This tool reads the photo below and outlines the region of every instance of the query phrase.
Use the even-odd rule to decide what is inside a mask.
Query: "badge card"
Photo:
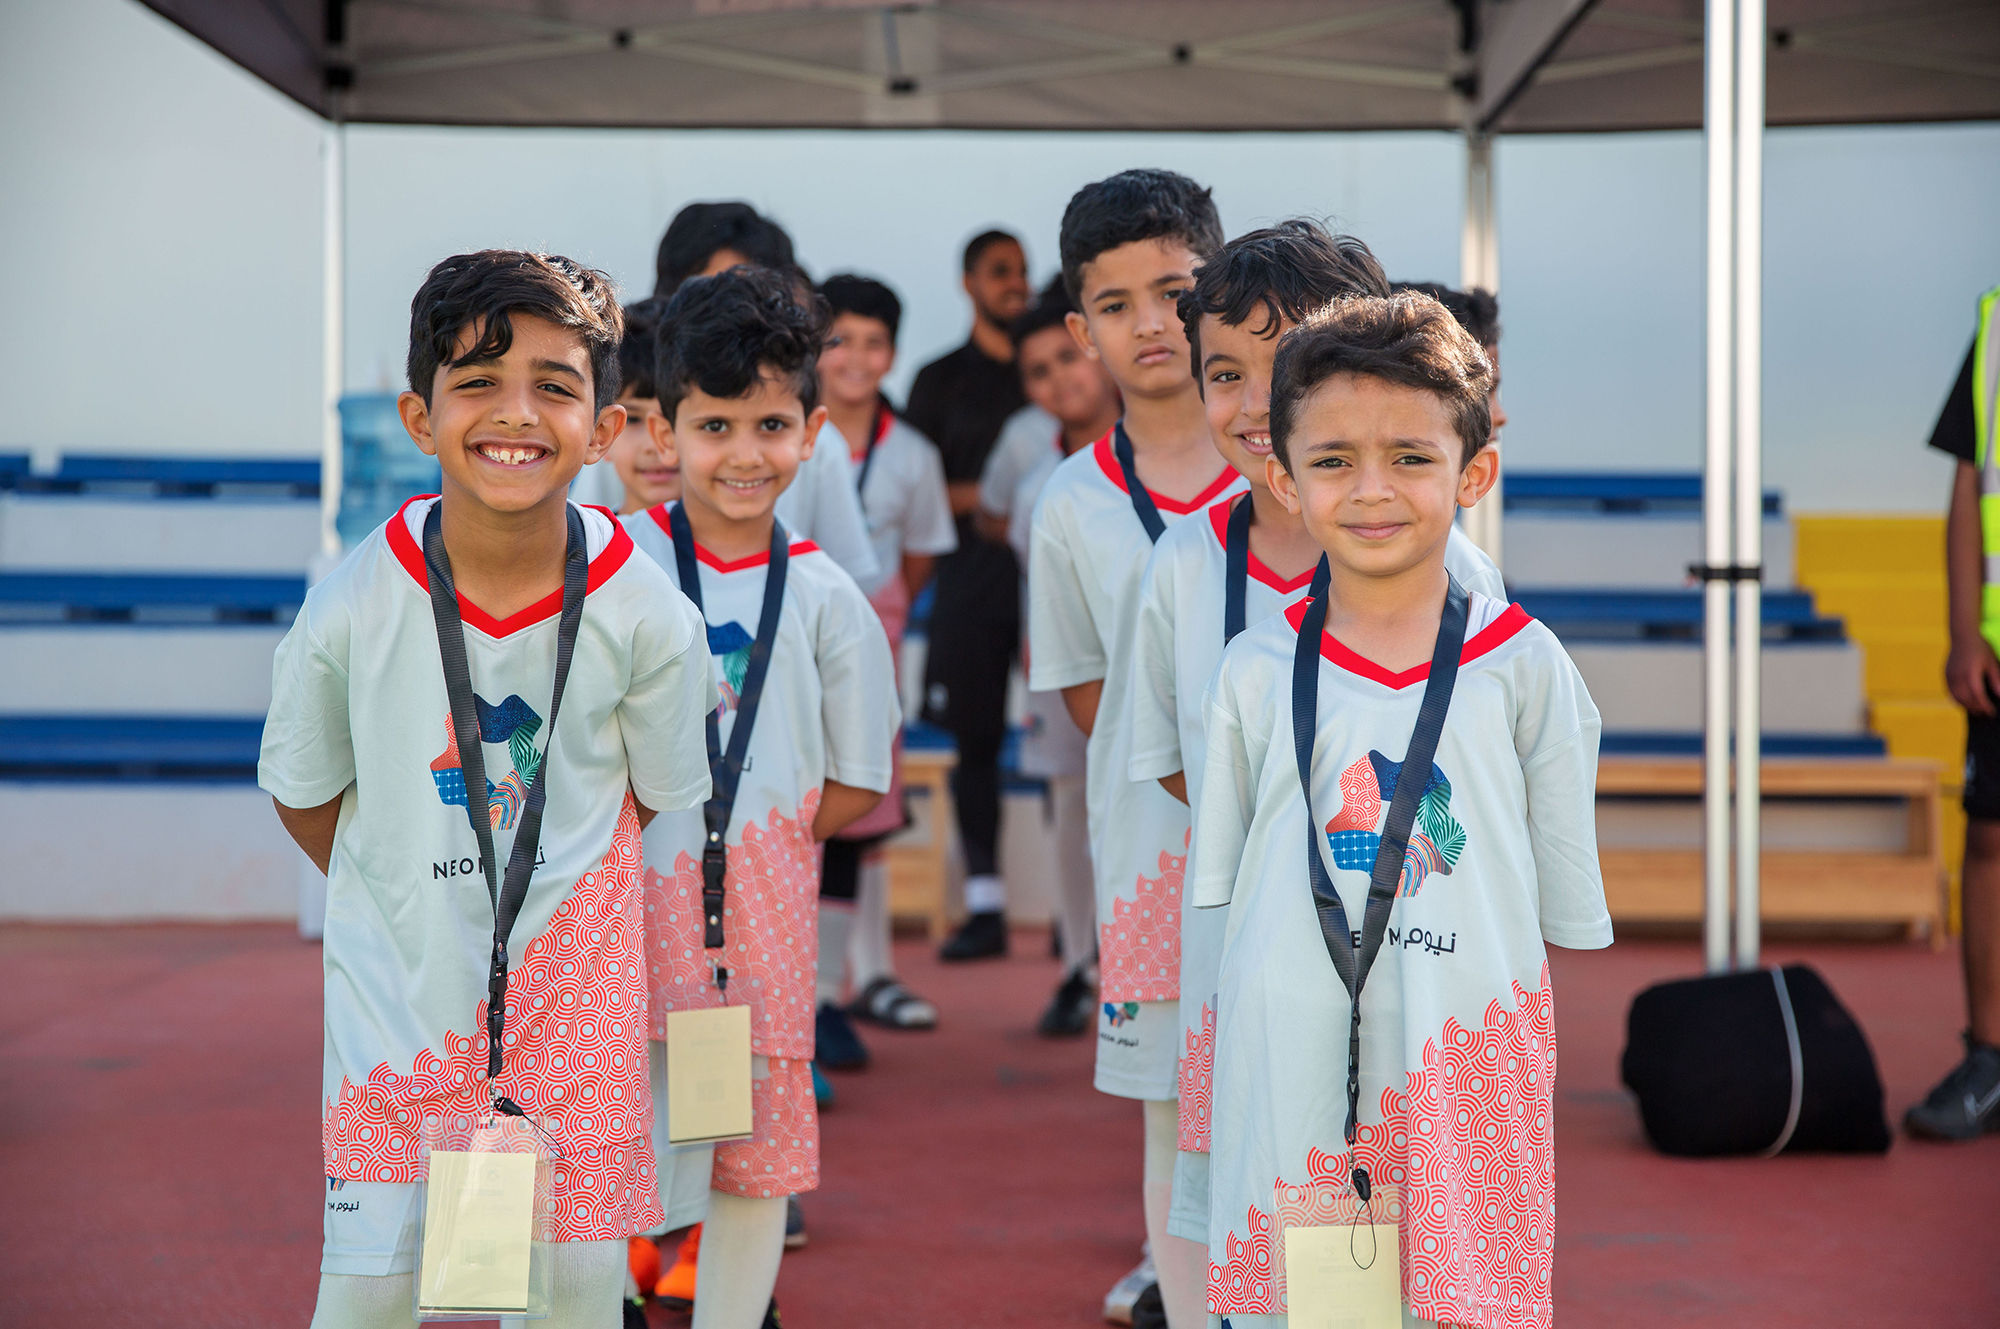
[[[748,1006],[668,1013],[666,1037],[669,1141],[673,1144],[697,1144],[749,1137],[753,1133],[751,1021]]]
[[[418,1297],[419,1312],[453,1313],[476,1312],[521,1314],[528,1311],[538,1157],[533,1153],[433,1151],[430,1155]]]

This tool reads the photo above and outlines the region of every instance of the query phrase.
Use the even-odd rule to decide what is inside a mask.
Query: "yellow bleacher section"
[[[1966,718],[1944,688],[1943,667],[1948,649],[1943,517],[1833,514],[1793,516],[1796,579],[1822,613],[1843,618],[1848,634],[1863,650],[1865,690],[1872,728],[1885,739],[1890,756],[1931,759],[1943,769],[1943,847],[1951,877],[1950,914],[1953,931],[1958,927],[1958,872],[1963,849],[1964,823],[1959,801]]]

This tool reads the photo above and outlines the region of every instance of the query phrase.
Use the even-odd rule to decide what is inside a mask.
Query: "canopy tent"
[[[368,122],[525,126],[1086,130],[1451,130],[1468,137],[1461,284],[1498,288],[1491,138],[1497,132],[1572,132],[1703,127],[1707,149],[1707,341],[1705,627],[1706,962],[1711,971],[1757,965],[1759,948],[1762,132],[1765,126],[2000,118],[2000,0],[1907,0],[1886,12],[1879,0],[952,0],[888,5],[842,0],[147,0],[143,2],[326,119],[326,429],[323,488],[330,551],[338,502],[343,180],[341,124]],[[1471,512],[1470,533],[1499,559],[1499,495]]]

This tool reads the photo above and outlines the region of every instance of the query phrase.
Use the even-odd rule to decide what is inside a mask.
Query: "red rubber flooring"
[[[63,1328],[302,1326],[310,1315],[318,1255],[319,952],[276,925],[0,929],[0,1325]],[[1138,1109],[1089,1090],[1089,1043],[1046,1044],[1028,1030],[1057,975],[1041,934],[1020,933],[1012,960],[943,968],[917,943],[903,947],[904,977],[942,1007],[945,1027],[930,1035],[873,1034],[874,1068],[836,1080],[841,1102],[824,1118],[825,1189],[806,1199],[812,1245],[788,1257],[778,1291],[791,1329],[1088,1327],[1104,1290],[1136,1257],[1140,1234]],[[1899,1143],[1886,1158],[1794,1158],[1696,1163],[1662,1159],[1646,1149],[1615,1073],[1626,1004],[1642,985],[1695,967],[1692,943],[1626,942],[1606,953],[1553,953],[1562,1065],[1557,1090],[1559,1208],[1556,1301],[1562,1326],[1921,1326],[1925,1329],[2000,1325],[2000,1136],[1962,1147]],[[1872,1036],[1896,1114],[1953,1061],[1962,1013],[1955,957],[1893,944],[1774,946],[1770,958],[1817,963]]]

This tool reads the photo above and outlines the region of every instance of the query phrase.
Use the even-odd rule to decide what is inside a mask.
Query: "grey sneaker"
[[[1134,1307],[1142,1295],[1158,1281],[1152,1254],[1148,1245],[1140,1263],[1117,1282],[1106,1295],[1103,1304],[1103,1317],[1106,1322],[1124,1325],[1132,1325]]]
[[[2000,1046],[1976,1043],[1966,1034],[1967,1055],[1921,1102],[1906,1111],[1905,1128],[1912,1136],[1944,1140],[1969,1140],[1988,1132],[2000,1132]]]

